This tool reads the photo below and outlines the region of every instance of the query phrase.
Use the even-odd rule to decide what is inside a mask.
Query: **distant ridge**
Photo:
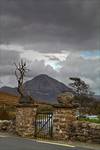
[[[41,74],[37,76],[31,80],[30,80],[26,82],[25,83],[24,85],[26,93],[31,96],[35,99],[46,102],[53,103],[57,102],[57,100],[56,100],[58,95],[63,92],[65,91],[70,92],[72,91],[72,89],[68,87],[64,84],[53,78],[45,74]],[[0,90],[1,91],[2,91],[16,95],[18,95],[17,90],[17,88],[6,87],[2,87]]]
[[[15,95],[18,95],[17,88],[16,87],[14,88],[6,86],[4,86],[0,88],[0,91],[4,92]]]

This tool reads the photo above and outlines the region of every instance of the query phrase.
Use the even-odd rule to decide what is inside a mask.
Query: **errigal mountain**
[[[35,99],[37,99],[37,100],[46,102],[53,103],[57,102],[57,96],[61,93],[65,91],[69,92],[73,90],[72,89],[68,87],[64,84],[60,82],[55,79],[52,78],[47,75],[43,74],[41,74],[37,76],[31,80],[30,80],[26,82],[25,82],[24,86],[25,88],[25,92],[26,94],[31,96]],[[3,87],[0,90],[0,91],[7,92],[13,94],[18,95],[17,90],[17,88]]]

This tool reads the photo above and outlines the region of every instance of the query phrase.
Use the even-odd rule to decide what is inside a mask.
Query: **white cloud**
[[[14,44],[0,44],[0,50],[7,51],[12,51],[23,52],[24,51],[24,47],[20,45]]]
[[[58,70],[60,68],[59,61],[64,61],[67,57],[69,53],[69,52],[62,51],[61,53],[41,53],[37,51],[33,50],[29,50],[27,51],[23,51],[25,52],[21,53],[20,57],[23,59],[26,59],[32,62],[34,62],[34,60],[38,60],[39,61],[44,60],[45,65],[49,65],[53,67],[54,69]]]
[[[5,75],[7,76],[0,76],[1,84],[0,82],[0,87],[5,86],[9,86],[14,87],[18,84],[15,83],[17,83],[15,77],[12,75],[8,76],[10,75]]]

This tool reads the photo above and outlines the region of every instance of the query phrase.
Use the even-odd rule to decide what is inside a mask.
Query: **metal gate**
[[[35,137],[37,138],[41,138],[48,139],[52,138],[53,134],[53,113],[39,113],[36,115],[35,126]]]

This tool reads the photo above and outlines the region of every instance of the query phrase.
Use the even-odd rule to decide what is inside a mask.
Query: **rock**
[[[66,106],[71,106],[69,107],[73,106],[73,101],[74,95],[70,92],[65,92],[61,94],[57,97],[58,102],[63,105]]]
[[[11,121],[5,120],[0,120],[0,132],[6,132],[15,133],[15,125],[14,121],[9,120]]]

